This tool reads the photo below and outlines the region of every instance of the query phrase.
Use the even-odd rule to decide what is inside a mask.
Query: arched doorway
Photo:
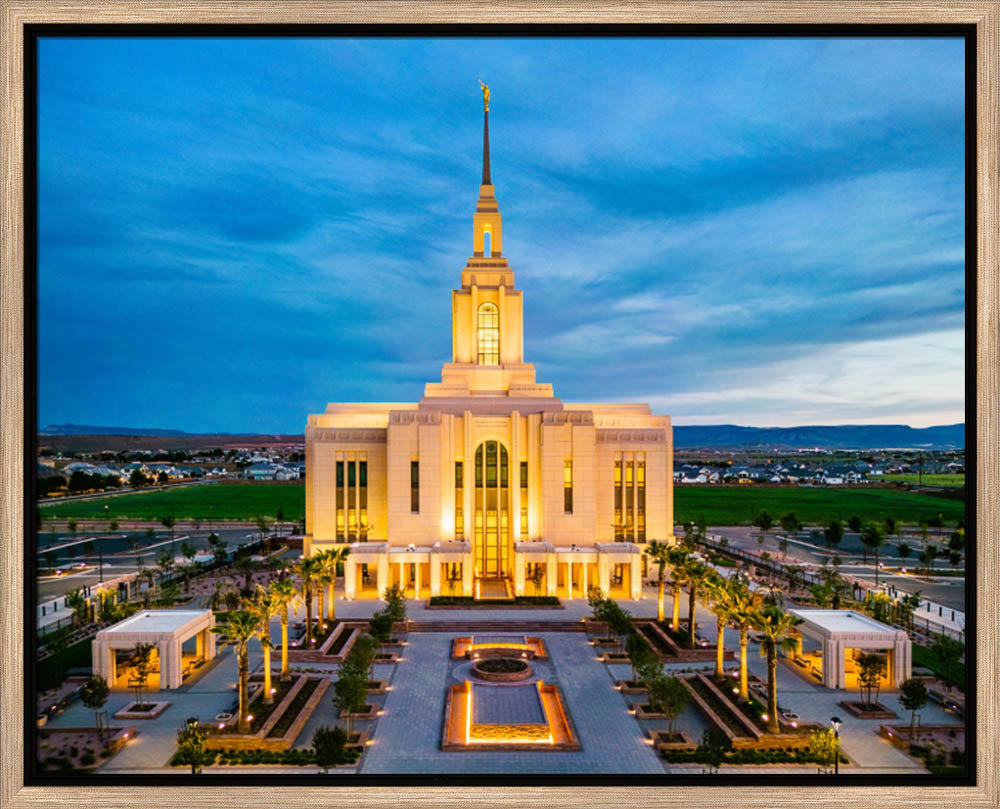
[[[476,577],[483,579],[499,579],[509,577],[511,561],[509,507],[509,456],[505,447],[498,441],[489,440],[482,443],[476,448],[474,474],[474,562]]]

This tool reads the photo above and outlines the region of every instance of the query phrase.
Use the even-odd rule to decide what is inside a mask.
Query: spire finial
[[[490,94],[488,86],[480,79],[476,79],[479,83],[483,96],[484,112],[489,112],[489,100]]]
[[[483,165],[482,180],[482,185],[492,185],[491,178],[489,148],[489,136],[488,123],[489,101],[490,94],[488,86],[479,79],[478,80],[483,95],[484,115]]]

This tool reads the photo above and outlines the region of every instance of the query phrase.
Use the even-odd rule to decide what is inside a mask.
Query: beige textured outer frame
[[[246,2],[134,2],[0,0],[3,97],[2,134],[4,207],[0,221],[0,303],[3,317],[0,332],[0,463],[2,487],[0,498],[0,728],[0,809],[19,807],[244,807],[262,799],[274,807],[381,806],[464,806],[475,800],[515,807],[599,807],[626,802],[648,806],[714,807],[732,804],[736,795],[745,806],[794,807],[810,804],[851,807],[998,807],[998,800],[1000,669],[998,530],[998,327],[1000,292],[998,272],[998,30],[1000,2],[697,2],[519,2],[474,0],[418,2]],[[652,787],[523,788],[449,787],[218,787],[64,787],[23,787],[22,593],[23,407],[23,172],[23,25],[42,22],[363,23],[555,22],[738,23],[975,23],[978,34],[978,133],[977,402],[978,672],[978,787],[848,787],[818,791],[812,788]]]

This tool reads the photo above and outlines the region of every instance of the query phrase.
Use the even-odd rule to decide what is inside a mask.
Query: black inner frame
[[[977,540],[976,531],[977,397],[977,174],[977,33],[975,24],[576,24],[353,24],[325,25],[287,24],[80,24],[25,24],[23,35],[24,71],[24,162],[23,391],[24,501],[23,506],[24,608],[24,785],[29,786],[223,786],[227,785],[422,786],[492,785],[499,786],[725,786],[972,786],[976,784],[976,610]],[[966,275],[965,279],[966,379],[966,656],[966,748],[969,764],[967,776],[903,775],[734,774],[584,775],[498,773],[485,775],[453,774],[446,776],[420,774],[366,776],[280,775],[247,774],[81,775],[39,774],[36,767],[35,683],[36,623],[35,579],[37,563],[34,530],[36,524],[37,392],[37,39],[44,37],[326,37],[330,38],[465,37],[689,38],[700,37],[724,38],[757,37],[783,38],[800,37],[876,38],[951,37],[965,40],[965,193]]]

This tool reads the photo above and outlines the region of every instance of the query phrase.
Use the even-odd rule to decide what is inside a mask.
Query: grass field
[[[924,474],[921,481],[923,486],[956,488],[965,486],[965,474]],[[888,475],[882,477],[883,480],[890,482],[903,482],[915,485],[918,483],[918,475],[914,474],[900,474]]]
[[[793,512],[800,521],[809,524],[821,524],[837,517],[845,521],[855,514],[863,520],[880,520],[890,515],[905,523],[916,524],[940,515],[945,522],[953,522],[964,515],[964,502],[888,489],[854,489],[820,488],[679,486],[675,487],[675,522],[694,520],[703,513],[710,525],[730,525],[749,524],[753,515],[763,509],[776,521],[784,514]]]
[[[259,515],[273,520],[281,509],[284,520],[301,521],[304,517],[304,483],[274,484],[249,482],[245,483],[216,483],[127,494],[73,502],[54,502],[41,504],[42,519],[111,519],[158,520],[172,514],[178,520],[198,518],[205,521],[224,520],[253,520]]]
[[[794,512],[800,520],[810,524],[825,523],[836,516],[845,521],[854,514],[865,520],[879,520],[890,515],[906,523],[915,524],[940,515],[948,523],[964,516],[964,504],[958,501],[890,489],[848,489],[691,486],[675,486],[675,522],[694,520],[703,513],[710,525],[747,525],[758,510],[766,509],[775,520],[785,513]],[[218,483],[114,496],[85,501],[44,503],[41,507],[43,519],[115,519],[158,520],[171,514],[177,519],[226,520],[252,520],[259,515],[273,519],[280,508],[286,520],[301,521],[304,515],[304,484]]]

